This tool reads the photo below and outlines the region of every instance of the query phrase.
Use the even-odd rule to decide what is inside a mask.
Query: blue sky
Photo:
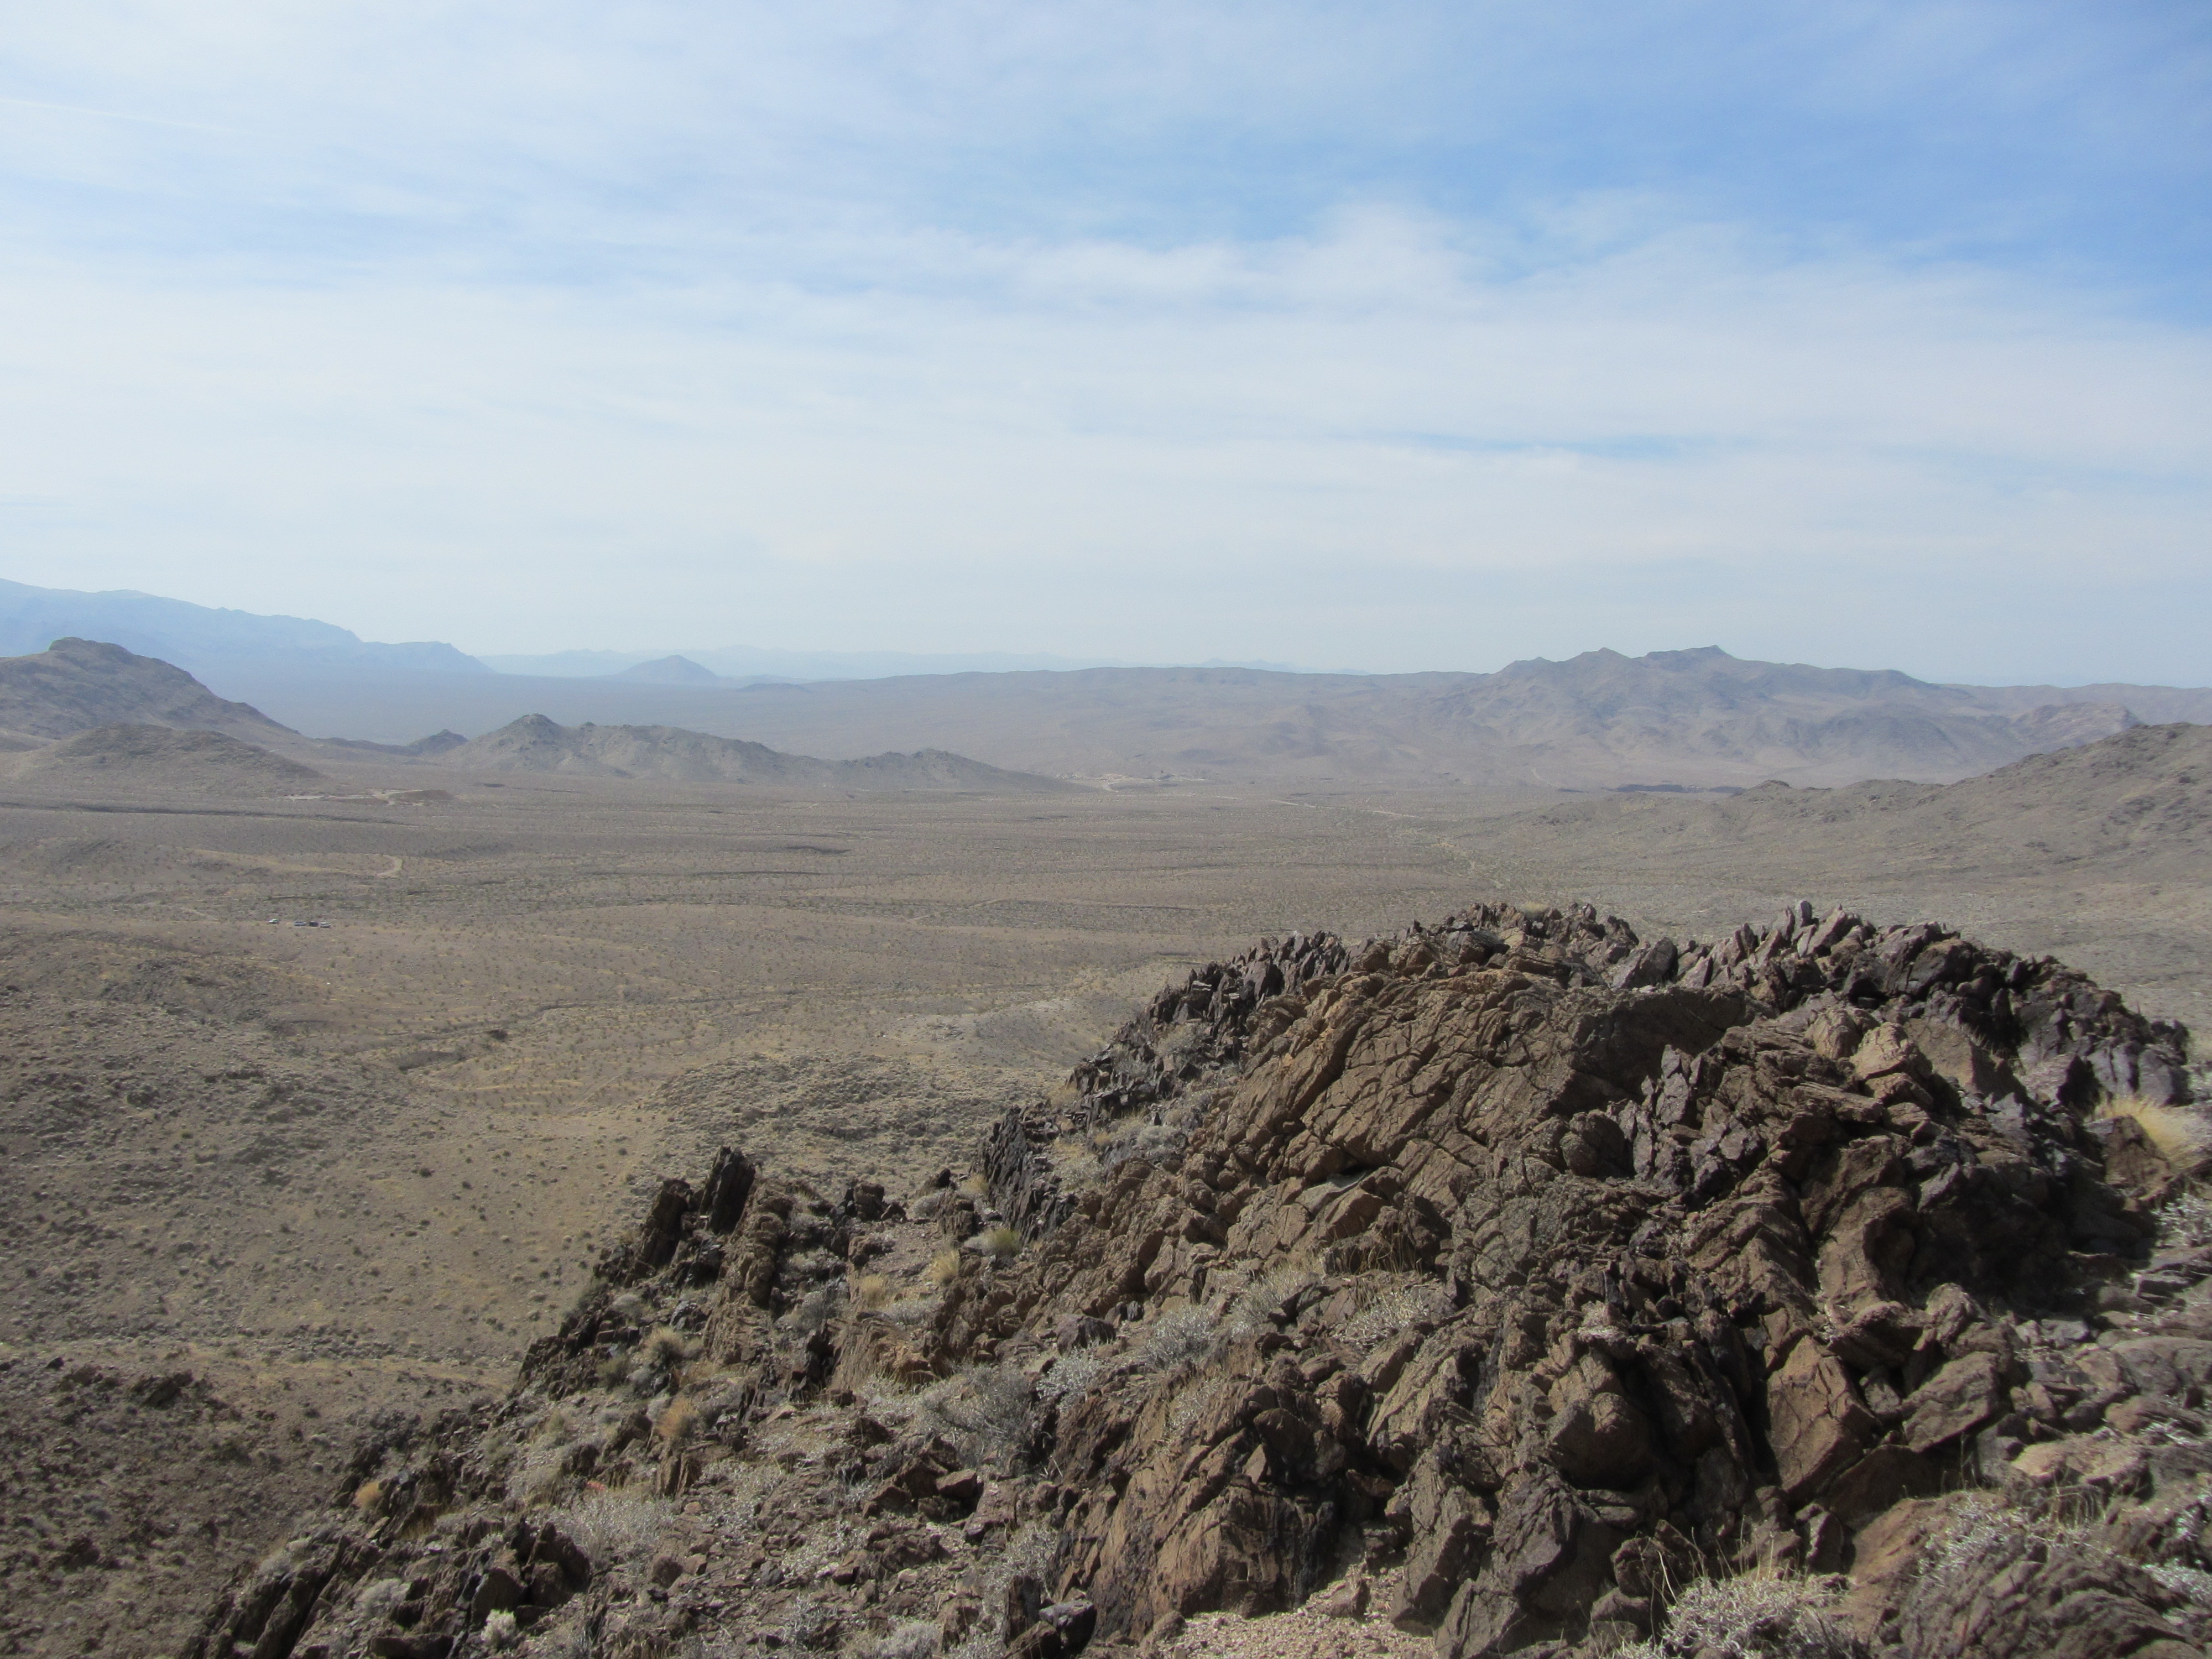
[[[810,648],[1044,651],[1148,661],[1259,657],[1382,668],[1490,668],[1517,656],[1686,647],[1993,680],[2206,679],[2212,524],[2212,11],[2199,4],[869,4],[88,3],[13,17],[0,60],[0,568],[45,586],[126,586],[495,652],[746,642]]]

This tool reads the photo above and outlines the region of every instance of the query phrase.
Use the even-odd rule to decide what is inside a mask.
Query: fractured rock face
[[[1651,1616],[1613,1560],[1666,1538],[1710,1570],[1834,1555],[1847,1524],[1977,1474],[1976,1436],[2010,1414],[2027,1369],[2000,1310],[2081,1308],[2087,1259],[2140,1254],[2151,1228],[2141,1205],[2104,1183],[2100,1144],[2063,1092],[2024,1098],[2022,1076],[2076,1086],[2052,1056],[2136,1055],[2134,1077],[2179,1060],[2179,1040],[2056,964],[2005,957],[1929,927],[1877,933],[1844,916],[1796,914],[1708,947],[1652,951],[1586,912],[1528,916],[1492,909],[1359,952],[1346,972],[1274,994],[1271,1036],[1171,1156],[1072,1195],[1025,1267],[950,1301],[934,1331],[947,1363],[1036,1340],[1070,1317],[1217,1322],[1211,1358],[1164,1380],[1133,1364],[1061,1407],[1053,1474],[1084,1489],[1059,1559],[1064,1582],[1090,1588],[1107,1632],[1139,1634],[1169,1614],[1290,1606],[1348,1537],[1378,1561],[1405,1559],[1397,1619],[1435,1625],[1448,1659],[1587,1639],[1601,1601],[1610,1626]],[[1395,1326],[1361,1319],[1372,1285],[1429,1287]],[[1159,1028],[1139,1021],[1122,1043],[1146,1049]]]
[[[2148,1023],[2069,969],[1987,951],[1932,926],[1881,931],[1803,906],[1715,944],[1646,948],[1617,920],[1492,906],[1355,950],[1325,937],[1270,944],[1166,991],[1054,1097],[995,1126],[979,1158],[988,1195],[939,1176],[908,1216],[879,1188],[852,1187],[834,1204],[726,1152],[702,1185],[668,1181],[556,1335],[533,1346],[516,1395],[368,1457],[353,1517],[324,1523],[210,1615],[204,1653],[473,1641],[491,1615],[590,1620],[645,1654],[720,1626],[823,1651],[897,1616],[1043,1659],[1171,1629],[1189,1614],[1288,1609],[1350,1568],[1332,1608],[1374,1613],[1436,1637],[1439,1659],[1603,1651],[1666,1632],[1668,1607],[1693,1580],[1744,1571],[1857,1574],[1838,1650],[1986,1656],[2194,1652],[2211,1626],[2163,1578],[2099,1566],[2100,1551],[2212,1569],[2212,1456],[2193,1443],[2212,1410],[2212,1326],[2121,1310],[2200,1305],[2212,1245],[2152,1249],[2154,1170],[2088,1115],[2121,1079],[2184,1079],[2182,1032]],[[653,1587],[549,1542],[532,1480],[572,1504],[590,1487],[671,1499],[780,1481],[745,1522],[765,1538],[742,1577],[672,1551],[654,1559]],[[2112,1549],[2060,1532],[1966,1525],[1956,1494],[1978,1484],[2116,1506]],[[1028,1241],[1020,1253],[942,1250],[941,1290],[887,1310],[857,1293],[864,1266],[923,1261],[1002,1217]],[[1127,1128],[1121,1156],[1062,1168],[1054,1142]],[[784,1570],[803,1523],[836,1540],[800,1584]],[[932,1413],[886,1427],[896,1391],[931,1385]],[[1838,1579],[1778,1625],[1826,1620]],[[683,1371],[702,1399],[689,1418],[667,1403]]]

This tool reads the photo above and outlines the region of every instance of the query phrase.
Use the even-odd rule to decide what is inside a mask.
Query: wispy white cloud
[[[88,6],[70,27],[33,24],[0,76],[0,140],[20,234],[0,263],[0,520],[12,576],[59,586],[128,585],[493,650],[732,641],[1477,666],[1534,652],[1722,641],[1741,650],[1996,675],[2200,674],[2212,338],[2202,322],[2043,243],[2002,258],[1921,234],[1723,209],[1728,179],[1693,156],[1662,177],[1545,156],[1580,69],[1654,106],[1665,75],[1736,89],[1792,65],[1808,103],[1887,118],[1995,61],[1994,101],[2034,112],[2071,97],[2122,156],[2126,125],[1984,7],[1857,8],[1731,43],[1708,5],[1659,8],[1639,76],[1574,7],[1411,8],[1355,30],[1336,13],[1218,7],[860,6],[823,20],[769,7],[286,6]],[[1451,167],[1502,173],[1522,143],[1544,187],[1473,203]],[[1729,137],[1661,112],[1644,117],[1695,151]],[[1240,152],[1254,167],[1248,202],[1214,200]]]

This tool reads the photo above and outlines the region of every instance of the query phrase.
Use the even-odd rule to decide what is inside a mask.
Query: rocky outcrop
[[[1283,1610],[1334,1584],[1328,1607],[1432,1634],[1439,1659],[1605,1653],[1647,1638],[1664,1651],[2191,1655],[2212,1631],[2212,1231],[2153,1141],[2095,1115],[2113,1097],[2186,1097],[2185,1041],[2057,963],[1987,950],[1935,927],[1881,930],[1803,907],[1714,944],[1650,942],[1596,913],[1487,907],[1354,949],[1327,938],[1274,942],[1167,990],[1051,1097],[996,1126],[980,1160],[988,1193],[940,1171],[906,1205],[857,1182],[833,1200],[726,1151],[702,1182],[666,1182],[556,1335],[532,1346],[514,1395],[363,1448],[343,1500],[211,1614],[199,1653],[449,1655],[526,1634],[642,1656],[710,1637],[823,1650],[893,1641],[1050,1658],[1142,1640],[1198,1613]],[[664,1506],[644,1547],[605,1521],[620,1503]]]
[[[1069,1515],[1060,1570],[1092,1592],[1109,1634],[1220,1606],[1258,1613],[1293,1603],[1350,1548],[1375,1567],[1404,1559],[1397,1617],[1437,1628],[1440,1652],[1471,1659],[1653,1622],[1652,1564],[1677,1559],[1702,1572],[1832,1559],[1855,1529],[1911,1497],[2015,1476],[2014,1458],[2097,1420],[2092,1371],[2117,1364],[2079,1317],[2118,1297],[2155,1231],[2142,1199],[2110,1185],[2089,1110],[2111,1094],[2176,1098],[2186,1087],[2180,1032],[2142,1020],[2075,973],[1981,948],[1935,927],[1882,930],[1805,907],[1711,945],[1650,944],[1585,910],[1529,915],[1491,906],[1364,949],[1348,972],[1278,996],[1254,1063],[1170,1157],[1132,1163],[1076,1201],[1020,1272],[956,1285],[936,1328],[948,1360],[1044,1344],[1072,1316],[1116,1322],[1126,1364],[1060,1406],[1052,1472],[1085,1493]],[[1176,1073],[1147,1061],[1182,1009],[1170,994],[1079,1078],[1109,1077],[1152,1111],[1179,1091]],[[1206,1326],[1210,1357],[1166,1380],[1141,1360],[1147,1331]]]

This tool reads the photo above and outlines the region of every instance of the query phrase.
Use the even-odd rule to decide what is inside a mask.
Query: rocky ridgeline
[[[1711,945],[1645,945],[1616,919],[1489,906],[1354,950],[1322,939],[1273,945],[1166,991],[1051,1100],[999,1126],[964,1188],[945,1171],[903,1204],[859,1185],[831,1201],[726,1153],[702,1187],[672,1182],[506,1401],[364,1446],[343,1498],[216,1610],[200,1653],[431,1659],[526,1640],[531,1650],[637,1654],[777,1648],[1058,1659],[1079,1648],[1167,1644],[1187,1617],[1318,1605],[1349,1622],[1432,1633],[1440,1659],[1617,1652],[2075,1656],[2198,1654],[2212,1628],[2212,1255],[2194,1198],[2185,1033],[2142,1019],[2077,973],[1921,927],[1883,930],[1803,907]]]

